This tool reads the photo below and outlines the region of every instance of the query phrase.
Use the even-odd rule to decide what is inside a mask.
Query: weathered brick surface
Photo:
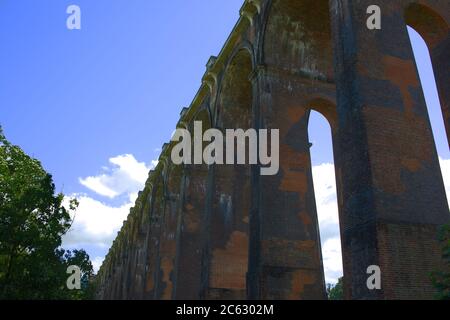
[[[172,144],[165,145],[158,167],[151,172],[148,181],[111,249],[98,275],[99,299],[326,299],[316,205],[312,178],[308,124],[311,109],[322,113],[330,123],[333,141],[344,270],[344,291],[347,299],[432,299],[434,291],[428,274],[442,266],[439,244],[436,237],[437,228],[450,221],[450,216],[427,110],[406,26],[410,25],[420,33],[429,46],[448,137],[450,130],[449,45],[450,3],[445,0],[381,0],[377,3],[382,11],[382,30],[370,30],[366,27],[367,9],[373,0],[246,0],[243,5],[240,18],[219,55],[209,60],[201,86],[190,107],[183,109],[178,126],[192,131],[194,121],[202,121],[204,130],[213,127],[221,130],[237,128],[280,129],[280,170],[276,176],[260,176],[258,165],[186,165],[178,168],[169,161]],[[366,268],[376,264],[381,268],[382,290],[368,290]]]
[[[406,223],[402,224],[392,224],[382,221],[377,225],[378,242],[380,258],[380,266],[383,271],[382,284],[385,296],[394,299],[432,299],[435,291],[430,282],[429,274],[434,271],[443,268],[441,258],[441,248],[436,240],[437,229],[435,225],[417,224]]]

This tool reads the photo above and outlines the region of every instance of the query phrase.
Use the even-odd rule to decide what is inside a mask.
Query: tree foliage
[[[437,298],[441,300],[450,300],[450,247],[450,225],[446,225],[442,227],[439,233],[439,239],[442,245],[442,257],[444,261],[445,265],[445,271],[434,272],[432,275],[432,280],[434,285],[438,291]]]
[[[75,210],[78,204],[75,199],[71,200],[67,208],[63,206],[64,194],[55,194],[55,187],[51,175],[45,171],[39,161],[26,155],[20,147],[11,144],[5,137],[0,126],[0,299],[75,299],[86,298],[86,290],[75,292],[67,289],[66,282],[68,275],[66,271],[69,265],[76,264],[81,268],[85,283],[93,273],[92,265],[85,251],[66,251],[61,248],[61,237],[69,230],[71,223],[70,211]]]
[[[341,277],[336,285],[329,284],[327,285],[327,289],[328,299],[331,300],[342,300],[344,299],[343,290],[343,277]]]

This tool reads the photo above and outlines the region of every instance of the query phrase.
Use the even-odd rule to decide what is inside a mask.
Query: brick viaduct
[[[434,292],[428,274],[442,265],[440,248],[436,238],[437,227],[450,221],[449,210],[428,114],[407,30],[407,24],[420,33],[430,49],[448,140],[450,131],[450,34],[450,3],[445,0],[247,0],[243,4],[238,21],[219,55],[208,61],[202,84],[190,107],[182,110],[178,127],[193,130],[193,122],[201,120],[204,128],[280,128],[280,172],[274,176],[260,176],[258,166],[216,166],[196,165],[174,166],[170,160],[171,144],[165,144],[158,165],[150,174],[148,180],[117,237],[97,276],[99,299],[326,299],[326,294],[308,140],[308,122],[311,109],[320,112],[330,123],[333,139],[344,272],[344,289],[346,299],[403,299],[432,298]],[[382,14],[382,30],[370,30],[366,27],[367,9],[372,4],[380,5]],[[382,274],[382,290],[371,290],[366,287],[367,268],[370,264],[380,266]]]

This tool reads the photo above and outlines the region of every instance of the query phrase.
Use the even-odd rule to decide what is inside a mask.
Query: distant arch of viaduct
[[[99,299],[326,299],[326,294],[315,200],[312,180],[308,123],[310,110],[314,109],[326,117],[332,129],[344,271],[344,289],[346,299],[405,299],[432,298],[434,293],[428,274],[442,265],[440,248],[436,237],[437,229],[450,221],[450,215],[428,114],[407,30],[407,24],[419,32],[429,47],[436,78],[448,140],[450,131],[450,35],[450,3],[445,0],[378,0],[382,15],[382,30],[370,30],[366,27],[367,9],[374,0],[247,0],[242,6],[240,18],[219,55],[208,61],[202,84],[190,107],[183,109],[177,126],[192,130],[194,121],[203,121],[203,128],[255,128],[280,129],[280,172],[274,176],[260,176],[258,165],[222,166],[193,165],[175,166],[170,161],[171,143],[164,146],[158,166],[150,173],[148,180],[117,237],[97,276]],[[366,268],[371,265],[381,266],[382,290],[368,290]]]

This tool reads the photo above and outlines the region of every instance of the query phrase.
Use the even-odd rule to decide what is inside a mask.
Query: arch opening
[[[447,196],[447,200],[450,199],[450,158],[449,139],[448,132],[450,124],[449,112],[448,99],[442,91],[449,90],[443,87],[448,85],[448,68],[444,65],[437,65],[440,58],[437,54],[433,60],[433,46],[437,46],[438,40],[445,41],[442,35],[443,20],[432,15],[428,9],[424,12],[419,10],[418,5],[412,7],[411,12],[407,11],[406,15],[408,24],[407,28],[421,85],[430,122],[435,145],[439,157],[439,161],[441,172],[443,178]],[[439,74],[442,68],[446,70],[447,74],[446,79],[447,83],[443,84],[441,79],[436,75],[436,69]],[[432,18],[422,17],[428,12]],[[425,22],[429,25],[424,26]]]
[[[414,54],[416,64],[423,90],[437,148],[440,156],[442,152],[441,147],[445,135],[447,151],[450,146],[450,82],[448,78],[448,71],[450,68],[450,62],[448,58],[448,52],[450,49],[450,28],[447,22],[436,12],[425,5],[413,3],[406,8],[404,13],[407,29]]]
[[[328,291],[339,283],[342,285],[343,269],[343,258],[342,254],[339,212],[337,192],[337,180],[335,166],[335,161],[333,143],[333,133],[336,119],[335,110],[331,104],[324,101],[316,101],[309,105],[311,108],[308,123],[308,137],[311,144],[310,153],[314,194],[317,212],[322,256],[325,280]]]
[[[246,299],[246,276],[248,269],[249,216],[251,196],[250,181],[250,164],[233,165],[215,165],[215,188],[211,220],[211,229],[210,233],[211,243],[211,255],[209,281],[207,297],[211,298],[232,299]],[[226,129],[241,129],[246,130],[252,127],[252,85],[250,79],[253,67],[251,57],[247,50],[242,49],[234,56],[226,70],[222,82],[218,103],[217,128],[221,129],[224,135]],[[246,148],[246,159],[248,159],[248,148]]]

